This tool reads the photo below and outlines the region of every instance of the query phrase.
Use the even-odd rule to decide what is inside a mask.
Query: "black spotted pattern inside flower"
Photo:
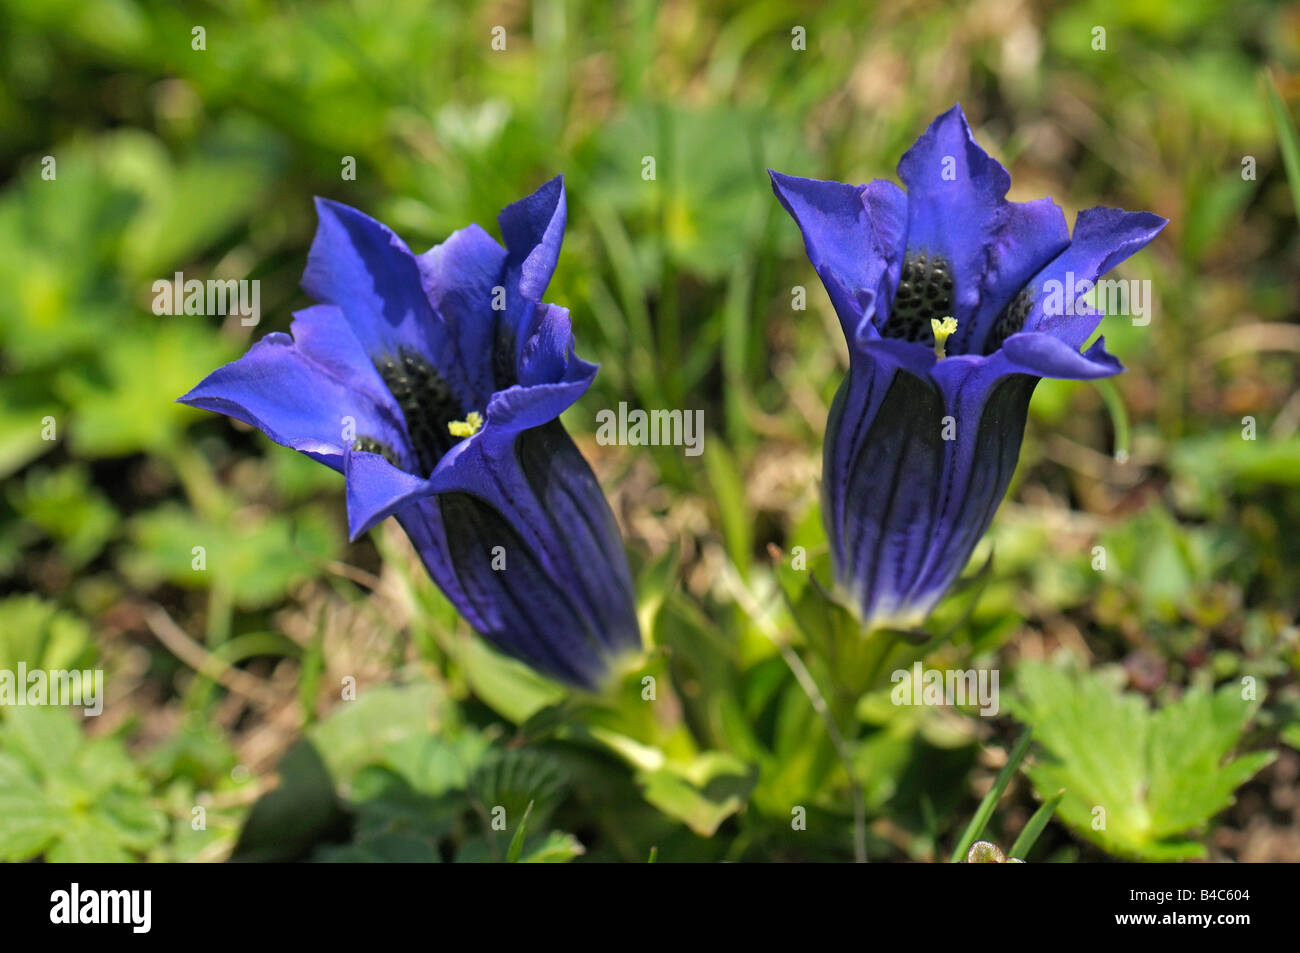
[[[397,356],[379,361],[376,366],[402,412],[420,474],[428,475],[441,458],[460,438],[452,435],[447,427],[451,422],[466,419],[467,412],[446,382],[426,359],[409,349],[402,349]],[[401,466],[391,449],[372,437],[359,436],[353,448],[379,453],[396,466]]]
[[[984,354],[991,354],[1000,348],[1008,337],[1023,330],[1033,304],[1033,298],[1027,288],[1018,293],[1001,312],[990,331],[985,344]]]
[[[934,338],[931,319],[942,319],[953,315],[954,286],[951,266],[945,258],[923,251],[908,253],[904,259],[899,282],[887,321],[881,331],[882,336],[906,340],[933,346]]]

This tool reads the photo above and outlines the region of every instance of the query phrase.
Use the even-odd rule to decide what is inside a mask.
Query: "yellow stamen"
[[[470,411],[464,421],[452,421],[448,423],[449,432],[456,437],[469,437],[476,433],[483,427],[484,419],[478,411]]]
[[[935,339],[935,352],[938,359],[946,358],[945,349],[946,340],[957,330],[958,325],[956,319],[950,316],[942,319],[931,318],[931,324]]]

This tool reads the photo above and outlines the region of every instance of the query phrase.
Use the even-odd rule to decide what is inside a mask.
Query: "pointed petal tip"
[[[968,178],[987,199],[1002,199],[1011,186],[1010,173],[978,143],[962,106],[958,103],[936,117],[901,157],[897,166],[898,175],[911,193],[925,194],[936,190],[936,182],[948,182],[946,167],[950,161],[956,160],[959,177]]]
[[[214,374],[218,373],[223,368],[217,368],[192,387],[189,391],[174,399],[174,402],[199,409],[213,410],[214,408],[207,406],[207,402],[214,396],[204,389]],[[223,367],[230,367],[229,363]]]
[[[363,451],[353,451],[346,453],[343,469],[346,481],[345,500],[349,537],[349,542],[354,542],[389,515],[410,491],[409,483],[401,478],[417,479],[392,467],[380,456]]]
[[[318,218],[323,216],[326,212],[336,215],[342,212],[357,212],[358,210],[346,204],[330,198],[317,195],[313,197],[313,205],[317,213]]]
[[[1084,352],[1084,356],[1099,366],[1108,366],[1114,369],[1113,374],[1119,374],[1128,370],[1121,360],[1106,349],[1105,336],[1100,334],[1095,343]]]
[[[565,199],[564,174],[557,174],[540,185],[532,192],[522,198],[510,203],[503,208],[501,215],[512,214],[529,214],[536,210],[549,211],[551,215],[564,206]]]
[[[824,205],[830,196],[842,195],[849,191],[861,192],[862,187],[839,182],[789,174],[770,169],[768,173],[772,190],[785,209],[799,222],[802,212],[805,214]]]
[[[358,526],[354,524],[350,513],[348,519],[349,525],[348,529],[349,533],[348,540],[349,545],[354,544],[369,530],[363,526]]]
[[[1108,206],[1095,206],[1080,211],[1077,215],[1074,229],[1076,237],[1081,229],[1086,233],[1090,231],[1122,231],[1129,234],[1146,233],[1148,241],[1166,227],[1170,220],[1157,214],[1147,211],[1134,211]]]
[[[927,132],[938,131],[955,123],[970,141],[974,142],[974,138],[969,121],[959,101],[946,110],[936,115],[927,128]]]
[[[1082,353],[1074,346],[1048,332],[1031,331],[1010,335],[999,352],[1019,370],[1042,378],[1072,380],[1089,380],[1114,376],[1124,371],[1124,365],[1105,349],[1104,336]]]
[[[958,118],[965,126],[970,127],[962,105],[960,101],[956,101],[954,104],[938,116],[935,121],[945,119]]]
[[[498,216],[498,225],[508,253],[507,267],[519,268],[519,289],[527,300],[540,301],[554,271],[563,242],[567,217],[566,199],[562,176],[556,176],[529,195],[504,207]]]

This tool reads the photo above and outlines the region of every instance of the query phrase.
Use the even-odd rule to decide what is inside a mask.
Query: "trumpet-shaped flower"
[[[557,418],[589,387],[598,368],[575,357],[568,310],[541,301],[559,255],[566,219],[563,182],[557,177],[528,197],[505,208],[499,218],[505,248],[474,224],[421,255],[414,255],[392,231],[353,208],[318,199],[319,225],[301,284],[318,303],[295,314],[290,334],[269,333],[238,360],[214,371],[180,401],[239,419],[345,475],[348,524],[353,539],[392,514],[404,528],[433,579],[470,624],[498,648],[550,676],[573,685],[595,689],[618,657],[641,644],[631,581],[618,530],[593,473]]]
[[[1010,175],[976,143],[959,105],[938,117],[902,158],[897,169],[907,191],[884,179],[858,186],[771,173],[774,192],[801,229],[807,253],[832,300],[850,349],[850,369],[837,394],[828,419],[823,462],[823,507],[838,585],[855,602],[866,625],[907,628],[923,621],[966,564],[1006,492],[1018,458],[1030,396],[1041,378],[1092,379],[1115,375],[1124,369],[1100,339],[1081,353],[1103,316],[1081,300],[1064,300],[1062,288],[1084,289],[1151,240],[1168,222],[1150,213],[1096,207],[1079,213],[1071,236],[1062,210],[1049,199],[1019,203],[1006,201]]]

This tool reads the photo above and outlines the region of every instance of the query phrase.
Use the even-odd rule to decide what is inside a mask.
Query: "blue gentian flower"
[[[269,333],[242,358],[213,372],[180,401],[243,420],[272,438],[345,474],[349,531],[353,540],[392,514],[408,534],[433,579],[470,624],[494,645],[544,674],[574,686],[596,689],[619,657],[641,645],[631,579],[617,527],[592,471],[557,419],[592,383],[598,367],[575,357],[568,310],[541,301],[560,252],[566,218],[563,181],[556,177],[530,196],[504,209],[499,218],[505,249],[476,224],[462,229],[422,255],[414,255],[391,230],[351,207],[317,199],[319,224],[301,285],[319,303],[295,314],[290,334]]]
[[[1103,337],[1080,354],[1103,315],[1088,306],[1061,307],[1060,288],[1084,287],[1151,241],[1167,221],[1150,213],[1096,207],[1079,213],[1071,237],[1062,210],[1049,199],[1008,203],[1009,173],[976,143],[959,105],[938,117],[901,160],[897,169],[907,191],[884,179],[858,186],[771,173],[775,194],[802,230],[805,246],[837,312],[850,350],[850,368],[830,411],[824,445],[823,506],[837,582],[869,627],[912,628],[920,624],[963,569],[1004,495],[1017,461],[1031,393],[1040,378],[1091,379],[1117,375],[1124,367],[1106,351]]]

